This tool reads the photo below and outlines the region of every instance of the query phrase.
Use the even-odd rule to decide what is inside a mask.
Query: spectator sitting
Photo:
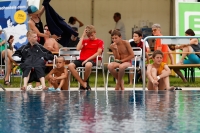
[[[133,35],[133,41],[130,42],[131,47],[140,47],[142,50],[143,52],[143,44],[144,42],[142,40],[142,31],[135,31]],[[147,64],[150,64],[149,59],[148,53],[146,45],[145,46],[145,56],[147,60]],[[133,83],[133,79],[132,81],[133,77],[133,73],[131,73],[129,74],[130,80],[130,85],[134,84]],[[138,67],[140,63],[141,65],[141,69],[143,66],[142,67],[143,58],[141,58],[141,61],[136,61],[136,67],[137,65]],[[135,78],[137,79],[134,81],[138,82],[136,81],[140,78],[136,76],[140,75],[137,73]],[[134,65],[135,63],[135,61],[132,61],[132,65]],[[132,71],[134,70],[129,70]],[[141,72],[140,74],[142,74]]]
[[[152,57],[153,61],[153,64],[149,64],[147,67],[147,75],[148,81],[147,86],[148,90],[173,90],[174,88],[175,87],[170,87],[169,78],[169,74],[170,76],[171,72],[169,68],[166,63],[162,62],[163,58],[163,53],[159,50],[155,50],[153,53]]]
[[[59,46],[57,41],[53,38],[45,37],[45,39],[44,48],[45,48],[50,51],[53,52],[59,52]],[[47,25],[45,25],[44,28],[44,33],[49,36],[51,36],[51,34],[49,30]]]
[[[26,45],[24,45],[14,53],[13,56],[14,57],[16,56],[21,57],[22,63],[20,64],[20,68],[21,68],[23,72],[24,84],[21,90],[26,90],[28,82],[36,81],[40,80],[40,81],[42,85],[42,89],[46,89],[45,82],[45,78],[44,80],[45,74],[45,61],[49,60],[53,60],[53,56],[51,52],[44,48],[42,45],[38,44],[37,39],[37,33],[33,31],[29,31],[27,32],[27,36],[29,43]]]
[[[12,63],[16,64],[16,63],[12,58],[13,52],[13,48],[12,44],[14,40],[14,36],[12,35],[11,34],[7,42],[9,43],[9,45],[7,49],[8,50],[5,50],[6,41],[1,39],[0,37],[0,48],[1,46],[0,55],[0,65],[5,65],[5,62],[6,61],[7,61],[6,64],[7,62],[6,73],[4,79],[4,85],[10,85],[9,79],[12,67]],[[0,25],[0,36],[2,33],[2,29]],[[7,51],[7,59],[5,61],[5,58],[6,53]]]
[[[96,65],[96,58],[97,56],[102,54],[104,48],[103,41],[97,38],[96,35],[96,31],[94,26],[92,25],[87,25],[85,29],[76,48],[78,49],[76,50],[81,50],[80,54],[80,58],[79,59],[74,61],[74,62],[69,64],[68,67],[68,68],[71,72],[74,77],[78,80],[81,85],[80,89],[85,90],[85,89],[90,90],[91,90],[90,86],[89,85],[88,79],[90,75],[92,67]],[[76,67],[85,67],[84,79],[81,79],[81,78],[78,73],[76,69]],[[84,38],[87,34],[88,39],[84,39]]]
[[[115,61],[108,64],[108,69],[112,75],[113,75],[116,80],[117,78],[117,83],[115,87],[115,90],[124,90],[124,83],[123,78],[125,71],[126,68],[131,66],[131,60],[134,56],[133,50],[132,49],[129,43],[121,38],[121,34],[118,30],[114,30],[111,35],[112,37],[112,41],[115,42],[110,45],[110,49],[111,49],[115,58]],[[119,68],[119,70],[118,72],[114,69]]]
[[[183,51],[182,57],[181,58],[178,64],[200,64],[200,54],[198,54],[200,53],[196,54],[192,52],[200,52],[200,44],[197,38],[196,39],[195,37],[190,39],[190,43],[188,44],[184,44],[179,46],[175,46],[175,49],[182,49]],[[179,68],[175,68],[173,69],[178,75],[179,76],[180,76],[183,81],[183,82],[187,82],[187,81],[183,75]],[[189,29],[185,31],[185,35],[188,36],[195,36],[195,34],[193,30],[191,29]],[[185,59],[186,55],[188,58],[189,59]],[[188,53],[183,53],[185,52],[190,52]]]
[[[61,57],[57,57],[56,60],[56,68],[52,69],[49,74],[44,78],[47,80],[48,80],[49,84],[50,85],[49,90],[54,91],[56,88],[56,91],[60,91],[61,89],[64,90],[68,90],[68,79],[67,81],[68,77],[67,79],[68,72],[66,68],[65,67],[65,60],[63,56],[59,56]],[[54,74],[54,78],[53,76]]]

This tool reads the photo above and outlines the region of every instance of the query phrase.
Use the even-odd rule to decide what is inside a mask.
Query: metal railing
[[[200,38],[200,36],[149,36],[145,38],[144,37],[143,50],[144,51],[145,51],[145,47],[147,39],[158,39],[156,38],[163,39],[171,39],[175,40],[180,39],[185,39],[196,38]],[[143,65],[143,69],[142,67],[143,74],[142,72],[143,84],[143,90],[145,90],[145,78],[146,80],[145,73],[145,52],[143,52],[143,63],[142,61]],[[168,45],[170,45],[169,43]],[[176,43],[175,45],[177,45]]]

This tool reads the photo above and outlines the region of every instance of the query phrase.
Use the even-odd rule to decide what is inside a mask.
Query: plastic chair
[[[104,83],[104,87],[105,85],[105,75],[104,71],[103,56],[103,51],[102,54],[97,56],[96,59],[96,66],[93,66],[92,68],[92,72],[95,72],[96,76],[95,74],[95,90],[97,90],[97,84],[98,74],[98,70],[102,70],[103,77]],[[77,67],[77,71],[79,72],[79,76],[81,72],[83,77],[85,71],[85,67]]]
[[[125,69],[125,73],[134,73],[134,77],[137,75],[135,75],[136,73],[136,69],[140,69],[140,64],[138,68],[136,66],[137,63],[136,62],[137,61],[141,60],[142,53],[142,49],[139,47],[132,47],[132,48],[134,52],[134,59],[133,57],[132,61],[135,61],[135,64],[130,67],[129,67]],[[107,73],[106,84],[106,90],[108,87],[108,83],[109,73],[110,73],[108,69]],[[109,63],[111,63],[111,59],[115,58],[114,57],[112,54],[109,58]],[[134,78],[133,85],[133,89],[135,89],[135,78]],[[120,68],[116,68],[116,71],[120,70],[118,69]],[[134,72],[130,72],[130,70],[134,70]]]
[[[65,61],[69,61],[70,64],[73,60],[77,60],[79,58],[80,52],[81,51],[76,50],[76,47],[64,47],[59,49],[59,53],[58,56],[63,56],[65,59]],[[68,71],[69,84],[68,88],[70,89],[70,80],[71,74],[69,70]],[[56,67],[55,63],[55,59],[53,62],[54,69]],[[68,68],[67,64],[66,67],[67,68]]]

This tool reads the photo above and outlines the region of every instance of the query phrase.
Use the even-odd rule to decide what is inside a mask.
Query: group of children
[[[93,25],[87,25],[82,35],[79,42],[77,45],[77,50],[81,50],[79,59],[73,62],[68,65],[68,69],[65,68],[65,60],[63,56],[57,57],[56,60],[56,68],[52,69],[45,77],[45,69],[46,61],[55,59],[53,55],[49,50],[45,49],[42,45],[37,42],[38,38],[36,32],[35,32],[31,30],[27,32],[27,37],[29,42],[28,44],[21,47],[17,50],[14,52],[13,57],[17,57],[21,58],[21,62],[20,67],[22,69],[24,82],[23,86],[20,90],[26,90],[27,88],[27,84],[33,82],[33,81],[40,82],[41,82],[43,90],[47,90],[45,89],[60,91],[61,89],[63,90],[67,90],[68,88],[68,70],[70,70],[73,76],[79,81],[81,85],[80,89],[85,90],[91,90],[91,87],[89,85],[88,79],[90,75],[92,67],[96,65],[96,58],[97,56],[102,54],[104,47],[103,42],[102,40],[97,38],[96,35],[96,31]],[[85,70],[84,79],[81,78],[76,70],[77,67],[85,67]],[[49,87],[46,87],[45,82],[46,79],[49,83]],[[88,39],[84,39],[87,35]]]

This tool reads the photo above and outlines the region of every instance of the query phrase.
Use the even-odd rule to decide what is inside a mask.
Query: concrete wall
[[[170,33],[170,1],[172,0],[94,0],[94,6],[92,6],[92,0],[52,0],[50,3],[52,6],[57,12],[57,13],[67,20],[65,21],[68,22],[68,18],[71,16],[75,16],[80,20],[86,25],[93,23],[97,30],[97,37],[98,37],[104,40],[105,46],[105,53],[107,52],[107,47],[109,47],[111,41],[110,36],[108,33],[109,30],[114,28],[115,23],[113,19],[113,14],[116,12],[120,12],[122,16],[122,19],[125,24],[126,28],[126,38],[128,39],[132,38],[132,29],[135,25],[139,25],[140,20],[141,21],[148,21],[154,23],[160,23],[162,27],[162,31],[163,35],[169,35]],[[83,34],[82,33],[84,27],[83,27],[79,29],[79,33]],[[44,24],[46,23],[44,18],[44,14],[42,20]],[[92,19],[92,12],[94,13],[94,17]],[[105,54],[106,59],[107,59],[107,54]],[[91,8],[94,7],[94,9]]]

